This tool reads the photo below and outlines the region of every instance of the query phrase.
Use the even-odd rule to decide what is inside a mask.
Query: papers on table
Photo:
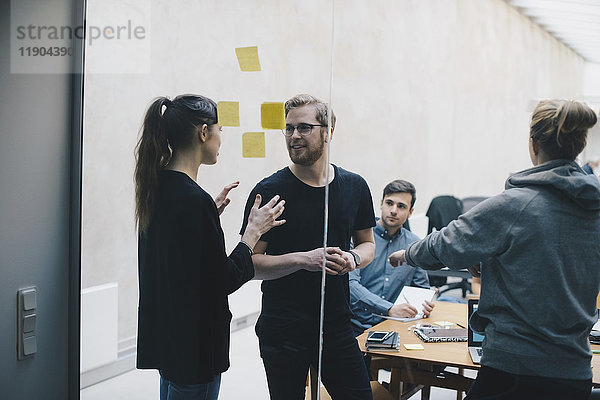
[[[418,310],[420,310],[419,313],[423,313],[423,304],[427,301],[432,301],[436,294],[436,291],[433,289],[428,289],[408,286],[404,286],[400,294],[394,304],[396,305],[406,303],[410,304]]]
[[[424,318],[424,314],[420,313],[413,317],[394,317],[386,315],[378,315],[383,318],[397,321],[402,322],[409,322],[417,320]]]
[[[403,318],[393,317],[381,315],[384,318],[404,322],[408,322],[424,318],[423,309],[422,304],[426,301],[432,301],[436,295],[436,291],[433,289],[428,289],[408,286],[404,286],[397,299],[394,304],[395,305],[407,303],[416,308],[419,312],[416,316]]]

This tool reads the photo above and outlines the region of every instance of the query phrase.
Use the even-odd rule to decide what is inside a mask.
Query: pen
[[[458,323],[455,324],[461,328],[465,329],[465,326],[462,325]]]

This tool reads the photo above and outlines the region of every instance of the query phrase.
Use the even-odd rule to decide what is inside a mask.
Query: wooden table
[[[390,393],[397,399],[404,399],[413,395],[419,388],[423,390],[422,399],[429,399],[429,386],[441,387],[457,390],[457,398],[462,399],[462,392],[468,391],[473,379],[462,376],[463,369],[478,369],[479,365],[472,363],[467,347],[467,342],[423,343],[413,332],[408,330],[410,326],[419,323],[433,323],[437,321],[448,321],[467,326],[467,305],[463,304],[443,302],[436,302],[435,307],[429,318],[410,322],[402,322],[390,320],[386,320],[375,326],[370,330],[397,331],[400,337],[400,347],[398,351],[380,351],[372,350],[368,351],[373,357],[374,367],[381,365],[391,366],[392,373],[390,385]],[[592,359],[593,377],[593,385],[600,388],[600,354],[594,354]],[[359,346],[363,352],[367,352],[365,344],[367,332],[358,337]],[[425,350],[406,350],[403,344],[422,344]],[[458,375],[440,371],[445,366],[452,366],[460,369]],[[412,383],[418,385],[417,389],[406,393],[406,383]],[[592,348],[600,350],[600,345],[592,345]]]

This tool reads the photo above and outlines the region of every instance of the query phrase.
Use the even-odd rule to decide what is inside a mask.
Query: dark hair
[[[586,144],[587,132],[597,121],[597,117],[594,111],[585,104],[571,100],[558,100],[544,100],[538,103],[532,115],[530,127],[530,136],[551,159],[559,159],[563,158],[573,160],[584,150]]]
[[[411,196],[411,203],[410,208],[412,209],[416,201],[416,190],[413,184],[407,181],[403,180],[394,180],[385,186],[383,193],[382,200],[388,195],[394,193],[409,193]]]
[[[153,206],[154,194],[158,181],[158,173],[167,166],[172,156],[172,152],[190,145],[192,139],[198,128],[204,124],[211,126],[217,122],[217,105],[213,100],[199,95],[186,94],[178,96],[171,101],[166,97],[158,97],[151,103],[146,112],[140,137],[135,150],[136,157],[135,178],[136,204],[136,220],[139,231],[144,231],[149,224]]]
[[[291,98],[285,102],[285,116],[287,116],[290,110],[296,108],[306,105],[315,105],[316,111],[316,118],[319,123],[323,125],[328,125],[328,104],[313,96],[308,94],[298,94]],[[336,118],[335,114],[332,109],[331,114],[331,126],[332,130],[335,128]]]

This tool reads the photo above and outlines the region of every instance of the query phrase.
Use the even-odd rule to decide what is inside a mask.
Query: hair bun
[[[592,127],[597,121],[596,113],[588,106],[578,101],[553,99],[540,101],[533,112],[530,127],[530,137],[538,143],[546,154],[552,159],[559,159],[563,158],[573,160],[585,148],[588,129]]]
[[[589,129],[595,125],[597,121],[596,113],[588,106],[577,101],[569,100],[565,100],[558,108],[556,113],[557,119],[558,134],[567,134]]]

